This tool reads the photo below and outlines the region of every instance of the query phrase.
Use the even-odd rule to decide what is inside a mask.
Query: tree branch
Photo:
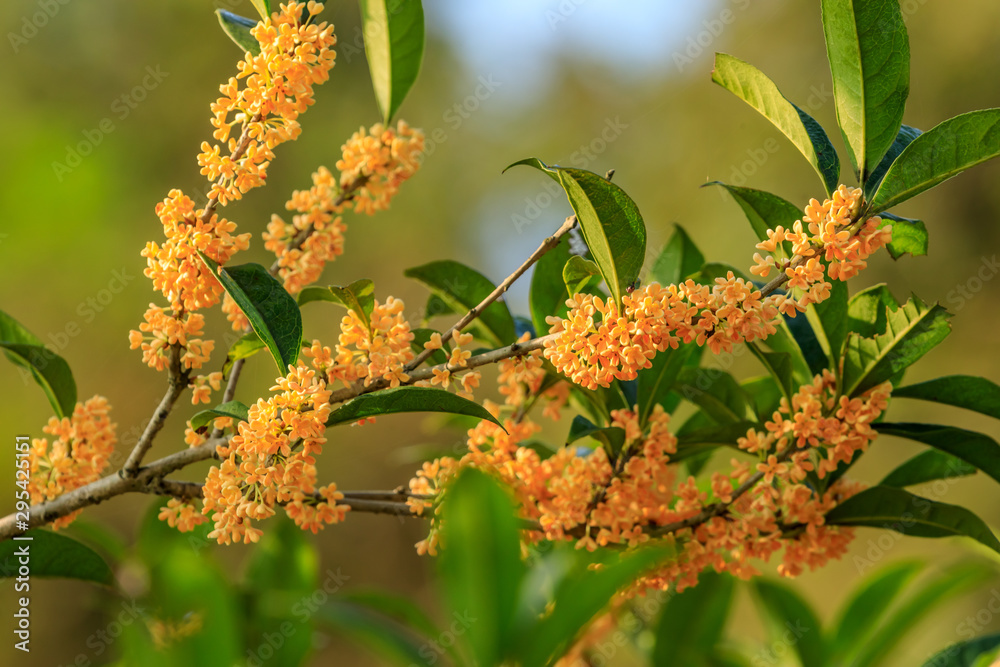
[[[189,371],[183,370],[180,363],[181,353],[180,345],[175,343],[171,348],[171,357],[168,369],[168,388],[142,434],[119,473],[123,478],[134,478],[144,456],[152,446],[156,436],[162,428],[173,407],[180,396],[187,387],[189,379]]]

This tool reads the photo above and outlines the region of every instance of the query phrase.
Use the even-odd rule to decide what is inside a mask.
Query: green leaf
[[[758,426],[757,422],[749,421],[732,422],[727,424],[707,426],[696,428],[685,428],[690,420],[678,430],[677,437],[678,452],[696,445],[710,445],[714,447],[719,445],[736,446],[738,439],[747,435],[747,431]],[[671,460],[675,460],[676,456],[671,456]]]
[[[202,410],[195,414],[190,420],[190,427],[196,431],[207,426],[219,417],[230,417],[234,419],[238,422],[243,421],[248,421],[248,406],[239,401],[232,400],[218,405],[213,408]]]
[[[893,398],[913,398],[955,406],[978,412],[995,418],[1000,419],[1000,385],[981,377],[962,375],[953,375],[941,377],[921,383],[898,388],[893,391]]]
[[[445,546],[440,557],[439,571],[452,611],[460,616],[477,619],[469,630],[468,642],[479,665],[499,665],[505,653],[519,642],[512,631],[521,583],[525,575],[525,567],[521,559],[521,545],[514,505],[507,492],[493,479],[476,469],[465,469],[447,490],[442,509],[442,541]]]
[[[28,552],[30,575],[34,577],[54,577],[76,579],[93,582],[109,586],[114,585],[114,576],[110,567],[100,555],[91,548],[72,538],[50,531],[38,529],[32,529],[23,534],[27,539],[10,539],[0,542],[0,578],[13,578],[18,575],[19,567],[24,564],[19,560],[24,555],[18,555],[18,550],[26,548]]]
[[[533,325],[539,334],[547,333],[550,327],[544,319],[548,316],[564,318],[568,310],[565,302],[569,297],[562,279],[562,271],[567,261],[572,257],[568,237],[564,236],[559,240],[558,244],[546,253],[536,262],[531,279],[529,294],[529,304]]]
[[[374,308],[374,282],[368,279],[360,279],[345,287],[333,285],[326,287],[312,286],[306,287],[300,292],[297,305],[301,306],[313,301],[325,301],[334,303],[354,312],[362,321],[367,330],[371,330],[370,318]]]
[[[571,571],[556,584],[553,611],[539,622],[537,613],[521,613],[521,631],[516,634],[516,654],[522,667],[540,667],[551,664],[556,657],[563,655],[584,626],[607,606],[613,596],[651,568],[674,554],[668,546],[641,548],[615,562],[607,563],[601,569],[594,571],[587,568],[591,559],[577,551]]]
[[[923,132],[919,129],[902,124],[895,139],[875,170],[874,169],[865,183],[864,192],[865,198],[870,200],[872,196],[877,190],[889,168],[907,146]]]
[[[828,513],[826,520],[826,525],[866,526],[887,529],[911,536],[933,538],[956,536],[967,536],[1000,553],[1000,543],[981,519],[966,508],[933,501],[896,488],[876,486],[867,489],[847,499]]]
[[[57,416],[61,418],[69,416],[73,413],[77,399],[77,388],[70,367],[64,359],[44,346],[43,342],[11,316],[0,309],[0,347],[8,359],[17,366],[26,370],[43,390]]]
[[[869,339],[853,332],[849,335],[846,346],[843,376],[843,393],[848,396],[856,396],[896,375],[911,365],[943,340],[951,331],[948,312],[939,305],[928,307],[916,297],[912,297],[908,302],[896,310],[888,309],[885,333]]]
[[[247,359],[255,355],[262,350],[266,348],[265,344],[255,332],[251,330],[239,338],[230,348],[227,354],[227,359],[223,367],[223,376],[228,379],[229,373],[235,362],[241,359]]]
[[[678,348],[666,350],[657,354],[652,360],[649,368],[639,370],[637,375],[639,406],[639,423],[643,428],[656,405],[664,405],[667,400],[667,395],[673,388],[678,376],[688,361],[696,346],[691,344],[680,344]]]
[[[850,664],[859,667],[876,667],[895,651],[900,643],[907,634],[911,633],[922,619],[941,607],[947,600],[959,594],[979,588],[996,575],[989,568],[962,564],[944,573],[919,587],[917,591],[911,594],[861,649],[852,660],[842,664]]]
[[[569,444],[585,437],[591,437],[600,441],[605,448],[610,459],[614,460],[620,452],[625,442],[625,431],[618,427],[600,427],[591,422],[583,416],[579,415],[573,419],[565,444]]]
[[[797,345],[808,368],[809,378],[821,373],[830,363],[827,355],[822,346],[808,317],[798,316],[783,318],[784,322]]]
[[[680,371],[675,389],[687,400],[702,408],[707,414],[720,423],[735,422],[754,418],[748,398],[732,375],[716,369],[698,368],[685,368]]]
[[[708,285],[714,288],[716,279],[727,279],[729,273],[733,273],[734,277],[741,278],[747,282],[751,282],[749,276],[733,266],[724,263],[710,262],[704,265],[701,270],[695,275],[691,277],[696,283]]]
[[[825,665],[827,650],[819,619],[809,605],[788,585],[774,581],[759,578],[752,581],[752,588],[755,598],[764,613],[771,636],[776,641],[791,643],[803,666]],[[789,640],[789,633],[793,639]]]
[[[338,601],[355,604],[392,619],[429,639],[435,639],[441,635],[441,630],[433,623],[425,612],[413,602],[404,597],[371,590],[348,592],[338,596]],[[456,662],[458,657],[453,646],[443,647]]]
[[[795,390],[792,379],[792,358],[788,353],[780,352],[770,352],[762,350],[759,346],[753,343],[747,343],[754,356],[758,358],[776,382],[783,395],[790,400]]]
[[[268,19],[272,13],[270,6],[270,0],[250,0],[251,3],[260,15],[262,19]]]
[[[424,47],[424,18],[421,0],[359,0],[361,10],[365,48],[376,98],[385,123],[390,122],[414,83],[420,70]]]
[[[599,284],[601,273],[599,267],[593,262],[582,257],[574,255],[569,258],[563,269],[562,278],[569,294],[581,293],[589,286]]]
[[[905,254],[909,254],[914,257],[927,255],[929,239],[926,227],[922,220],[905,218],[882,212],[883,224],[879,227],[891,226],[893,231],[892,241],[886,247],[890,255],[895,261]]]
[[[822,0],[822,15],[838,120],[856,175],[865,184],[898,135],[909,88],[909,43],[898,0]]]
[[[726,189],[743,211],[751,225],[755,234],[760,241],[768,240],[767,232],[780,226],[790,230],[794,223],[802,218],[803,211],[790,202],[768,192],[749,188],[728,185],[717,180],[701,186],[718,185]],[[792,257],[791,242],[783,242],[774,253],[779,260]]]
[[[887,309],[894,310],[899,308],[898,302],[884,283],[880,283],[859,292],[850,299],[847,310],[847,324],[848,330],[866,338],[870,338],[886,332],[887,318]]]
[[[352,423],[364,418],[390,414],[410,412],[440,412],[471,416],[490,421],[502,427],[495,417],[479,404],[441,389],[428,387],[401,386],[364,394],[352,399],[336,410],[332,412],[326,424],[327,427],[345,423]]]
[[[835,665],[852,664],[846,657],[856,652],[877,632],[879,624],[885,616],[893,602],[925,565],[919,561],[905,561],[891,564],[871,574],[853,590],[847,603],[843,606],[830,638],[830,654],[825,664]]]
[[[701,269],[705,262],[703,255],[680,225],[675,225],[673,233],[654,263],[651,272],[651,278],[664,286],[679,284],[695,274]]]
[[[923,443],[954,456],[977,468],[1000,483],[1000,444],[987,435],[955,427],[910,423],[878,423],[873,426],[882,435],[891,435],[908,439]]]
[[[274,665],[301,665],[311,648],[314,629],[313,615],[301,613],[304,603],[318,588],[319,556],[304,532],[289,519],[283,517],[268,523],[268,527],[260,541],[251,552],[244,577],[244,593],[248,602],[246,606],[249,618],[248,631],[250,646],[264,646],[270,637],[283,636],[284,640],[278,645],[272,644]],[[323,584],[331,588],[339,582],[328,581]]]
[[[533,166],[554,178],[561,184],[576,215],[584,238],[595,262],[600,268],[606,284],[616,303],[621,304],[621,297],[637,280],[643,264],[646,244],[646,232],[643,220],[635,203],[621,188],[595,173],[579,169],[547,166],[535,157],[512,163],[507,169],[517,165]]]
[[[819,303],[809,306],[815,311],[815,316],[819,323],[819,327],[814,327],[814,331],[819,330],[824,336],[830,362],[829,368],[839,368],[839,361],[849,329],[848,320],[844,317],[848,304],[848,289],[845,282],[838,280],[833,280],[829,298]]]
[[[257,25],[257,21],[243,17],[222,9],[216,9],[216,14],[223,30],[242,51],[249,52],[255,56],[260,54],[260,43],[251,33],[251,29]]]
[[[288,373],[288,365],[294,365],[300,352],[302,337],[302,325],[301,314],[295,300],[273,276],[260,264],[246,264],[228,267],[223,267],[200,252],[199,256],[218,279],[228,294],[232,297],[248,320],[253,330],[266,345],[282,374]]]
[[[655,630],[656,642],[653,649],[651,665],[702,665],[704,658],[720,643],[734,593],[734,579],[727,574],[704,572],[699,577],[698,585],[670,597],[664,606]]]
[[[836,152],[823,129],[811,116],[784,97],[773,82],[762,72],[753,66],[728,54],[716,53],[712,81],[733,93],[763,115],[795,145],[819,175],[829,194],[838,186],[840,167]]]
[[[870,215],[887,210],[948,179],[971,167],[1000,155],[1000,109],[987,109],[963,114],[947,120],[916,138],[903,151],[887,172],[869,207]]]
[[[966,640],[952,645],[935,654],[928,661],[924,663],[922,667],[988,667],[1000,646],[1000,633],[998,633]],[[977,659],[981,656],[988,656],[985,665]]]
[[[441,260],[408,269],[403,273],[408,277],[413,278],[423,283],[456,312],[464,312],[476,307],[495,289],[495,285],[487,278],[477,271],[453,260]],[[476,329],[484,340],[497,347],[513,343],[516,339],[515,327],[513,318],[506,304],[500,300],[496,300],[487,307],[470,326]]]
[[[898,466],[881,481],[878,485],[899,488],[921,484],[932,481],[976,474],[976,467],[967,463],[955,456],[932,448],[917,455]]]
[[[417,634],[400,622],[361,603],[343,599],[332,599],[321,607],[318,613],[318,620],[349,638],[362,644],[390,663],[406,667],[411,666],[428,667],[439,659],[438,654],[428,651],[428,641],[437,637],[424,637]],[[300,663],[279,663],[283,664],[302,664]]]
[[[432,333],[441,333],[428,328],[418,328],[411,331],[414,337],[410,344],[415,354],[421,354],[424,350],[424,344],[430,341]],[[443,347],[432,352],[429,359],[434,365],[448,363],[451,348],[449,342],[443,342]]]

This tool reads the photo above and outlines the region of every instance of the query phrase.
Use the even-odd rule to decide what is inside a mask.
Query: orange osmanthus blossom
[[[77,403],[71,416],[60,419],[52,417],[42,431],[54,437],[51,442],[47,438],[33,439],[30,453],[30,478],[28,489],[33,505],[56,497],[97,480],[108,465],[115,451],[116,437],[116,425],[110,421],[108,400],[101,396],[95,396],[83,403]],[[82,510],[78,510],[52,522],[51,526],[55,531],[72,523]]]
[[[411,128],[405,121],[399,121],[397,128],[385,127],[380,123],[373,125],[368,131],[363,126],[342,146],[342,157],[335,165],[341,173],[341,186],[345,188],[354,183],[361,183],[352,199],[355,211],[371,215],[377,211],[386,209],[402,183],[413,175],[420,165],[424,148],[424,134],[418,129]]]
[[[545,356],[557,370],[585,388],[609,387],[612,380],[633,380],[639,370],[650,367],[655,354],[677,346],[682,342],[708,346],[713,353],[730,352],[735,344],[763,339],[774,333],[781,314],[790,317],[829,297],[831,286],[825,278],[847,280],[865,267],[867,257],[891,240],[892,230],[877,217],[869,218],[854,234],[850,230],[862,200],[862,190],[841,185],[823,205],[813,199],[805,209],[805,216],[794,224],[792,230],[768,230],[768,240],[756,245],[759,249],[774,253],[781,242],[788,241],[801,262],[784,266],[789,287],[800,294],[798,299],[786,294],[764,295],[752,284],[729,273],[726,278],[717,278],[713,287],[689,281],[665,287],[653,282],[622,296],[621,308],[615,302],[586,294],[574,294],[566,303],[570,310],[566,319],[547,317],[551,333],[560,335],[545,344]],[[757,252],[752,272],[765,277],[775,265],[772,255],[764,260]]]

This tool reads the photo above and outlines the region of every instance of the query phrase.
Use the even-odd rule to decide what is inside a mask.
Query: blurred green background
[[[425,1],[428,41],[422,73],[399,115],[429,134],[426,163],[386,212],[372,218],[349,216],[345,255],[326,269],[326,284],[372,277],[379,297],[402,297],[415,318],[426,296],[401,270],[434,259],[457,258],[499,281],[559,225],[569,209],[531,169],[499,174],[505,165],[527,156],[601,172],[616,168],[615,180],[636,200],[648,226],[650,256],[662,246],[675,222],[684,226],[709,259],[748,268],[755,238],[736,205],[702,183],[718,180],[770,190],[800,205],[822,194],[817,179],[798,153],[765,120],[709,80],[713,51],[729,52],[768,72],[787,96],[821,121],[840,150],[818,2],[613,2],[609,0]],[[176,186],[197,199],[206,188],[194,159],[201,141],[210,138],[209,106],[240,55],[211,15],[219,7],[252,16],[249,2],[52,2],[0,4],[5,43],[0,49],[5,132],[0,133],[0,305],[72,364],[82,400],[99,393],[109,397],[125,453],[162,394],[166,378],[143,365],[126,340],[154,295],[142,274],[141,247],[162,235],[152,207]],[[911,372],[913,382],[950,373],[978,374],[1000,382],[1000,284],[990,261],[1000,250],[1000,163],[988,163],[916,199],[897,212],[926,220],[931,237],[930,256],[893,261],[881,252],[851,289],[886,280],[900,299],[911,291],[954,312],[954,333]],[[902,0],[912,48],[912,85],[905,123],[924,129],[964,111],[1000,105],[999,3],[971,0],[961,4]],[[279,147],[266,186],[224,211],[256,240],[240,260],[270,264],[258,235],[295,189],[307,187],[316,165],[334,166],[342,142],[354,131],[379,119],[361,43],[356,2],[329,3],[323,17],[338,26],[338,63],[303,121],[300,141]],[[433,609],[428,560],[417,557],[412,545],[426,532],[421,522],[357,514],[313,538],[320,550],[320,572],[340,568],[350,587],[377,587],[402,593]],[[320,464],[321,478],[345,489],[389,489],[406,482],[417,465],[413,447],[430,444],[447,451],[463,443],[462,434],[428,419],[390,417],[368,427],[333,431]],[[103,624],[101,593],[81,583],[36,580],[32,586],[33,665],[66,664],[88,649],[87,637]],[[41,392],[6,364],[0,408],[5,443],[19,433],[38,437],[51,412]],[[958,639],[956,626],[993,594],[990,588],[943,608],[891,663],[917,665],[932,651]],[[835,608],[860,571],[851,556],[796,582],[805,595],[826,613]],[[1000,428],[985,417],[941,407],[911,403],[892,406],[893,420],[949,423],[1000,437]],[[979,474],[950,487],[936,500],[973,507],[995,527],[1000,526],[997,486]],[[86,510],[86,515],[132,535],[149,498],[136,495]],[[919,448],[885,437],[855,470],[870,482]],[[903,539],[885,553],[879,564],[918,553],[951,562],[968,552],[961,543]],[[313,664],[379,665],[370,654],[336,637],[319,638]],[[261,355],[248,364],[237,398],[249,403],[266,390],[276,373],[271,361]],[[183,448],[183,420],[196,409],[182,404],[157,440],[153,457]],[[336,314],[319,307],[306,315],[306,336],[335,340]],[[760,635],[755,610],[744,599],[736,611],[735,635]],[[0,484],[0,507],[13,508],[13,461],[0,465],[11,484]],[[507,297],[515,313],[527,313],[526,278]],[[212,548],[237,573],[247,548]],[[863,556],[881,533],[860,529],[854,552]],[[83,141],[94,147],[74,168],[66,151]],[[760,371],[744,357],[732,372],[744,377]],[[218,314],[208,334],[221,341],[225,320]],[[3,641],[0,661],[22,658]],[[0,616],[10,620],[13,608],[5,591]],[[175,477],[198,480],[206,465]],[[983,630],[1000,629],[996,617]]]

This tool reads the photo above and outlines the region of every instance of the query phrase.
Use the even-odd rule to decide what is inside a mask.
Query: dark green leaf
[[[657,354],[651,361],[652,365],[648,368],[638,371],[638,396],[640,409],[639,420],[640,425],[644,427],[656,405],[663,405],[666,401],[668,393],[673,389],[678,376],[690,357],[696,346],[692,344],[680,344],[678,348],[666,350]]]
[[[595,263],[580,256],[573,255],[569,258],[563,269],[562,278],[569,295],[583,292],[589,286],[599,284],[601,277],[600,269]]]
[[[762,350],[759,346],[748,342],[749,349],[761,362],[769,374],[775,379],[780,390],[789,400],[794,392],[792,378],[792,362],[791,357],[788,353],[778,352],[769,352]]]
[[[909,89],[909,43],[898,0],[822,0],[822,15],[828,55],[832,74],[837,117],[856,175],[862,183],[866,182],[896,138],[899,130]]]
[[[963,507],[933,501],[896,488],[877,486],[867,489],[847,499],[828,513],[826,520],[827,525],[867,526],[892,530],[907,535],[932,538],[955,536],[969,537],[1000,553],[1000,543],[987,526],[978,516]]]
[[[487,420],[502,426],[495,417],[479,404],[441,389],[429,387],[400,386],[364,394],[349,401],[331,414],[327,422],[327,427],[345,423],[353,423],[363,418],[374,417],[382,415],[409,412],[440,412],[471,416]]]
[[[922,667],[988,667],[1000,646],[1000,633],[998,633],[966,640],[952,645],[935,654],[928,661],[924,663]],[[989,656],[985,664],[979,661],[980,656]]]
[[[393,117],[417,78],[420,69],[424,47],[424,18],[421,0],[359,0],[363,25],[365,48],[374,89],[379,108],[386,123]]]
[[[803,211],[791,203],[775,195],[765,191],[729,185],[715,180],[702,186],[718,185],[726,189],[744,212],[759,241],[768,240],[767,231],[776,229],[779,225],[790,230],[796,221],[802,219]],[[791,242],[783,242],[774,253],[778,259],[791,257]]]
[[[663,607],[655,632],[656,640],[652,654],[652,665],[698,665],[720,643],[734,593],[734,580],[730,575],[705,572],[700,575],[698,585],[672,596]]]
[[[593,437],[602,443],[611,459],[615,459],[625,443],[625,431],[618,427],[600,427],[579,415],[574,418],[565,444],[569,444],[585,437]]]
[[[919,129],[902,124],[895,139],[875,170],[870,175],[865,183],[864,191],[866,199],[870,200],[876,191],[889,168],[907,146],[923,132]]]
[[[721,423],[740,421],[753,418],[748,398],[739,385],[731,375],[717,369],[700,368],[696,369],[684,368],[680,373],[675,388],[685,399],[700,407],[715,420]]]
[[[692,446],[708,444],[715,445],[728,445],[735,446],[739,438],[746,437],[748,430],[757,426],[756,422],[748,421],[742,421],[716,425],[693,429],[683,427],[677,431],[678,451]],[[672,460],[676,457],[671,456]]]
[[[885,486],[900,488],[921,484],[931,481],[975,474],[977,468],[954,456],[932,448],[915,456],[897,467],[886,476],[879,484]]]
[[[257,21],[243,17],[221,9],[216,9],[216,13],[223,30],[242,51],[249,52],[255,56],[260,55],[260,43],[251,33],[251,29],[257,25]]]
[[[704,257],[683,228],[679,225],[675,225],[673,233],[653,265],[651,272],[651,278],[664,286],[679,284],[699,271],[704,263]]]
[[[807,318],[800,314],[795,317],[785,317],[784,322],[799,348],[812,376],[819,374],[828,367],[829,359],[818,339],[814,329]]]
[[[801,598],[791,587],[779,582],[758,578],[753,581],[753,590],[756,600],[764,612],[771,635],[774,640],[790,643],[797,654],[802,665],[809,666],[825,664],[827,650],[819,620],[806,601]]]
[[[42,529],[32,529],[23,534],[27,539],[10,539],[0,542],[0,578],[13,578],[19,574],[19,567],[23,564],[19,559],[24,557],[17,552],[26,548],[28,552],[28,568],[32,577],[54,577],[84,580],[110,586],[114,584],[114,576],[110,567],[97,552],[80,542],[64,535]]]
[[[564,318],[568,309],[564,303],[569,297],[562,279],[562,270],[571,256],[568,237],[564,236],[559,240],[558,244],[546,253],[536,262],[531,279],[529,300],[532,319],[536,331],[540,334],[548,333],[550,327],[544,319],[548,316]]]
[[[461,617],[476,619],[468,634],[468,642],[479,665],[501,664],[504,655],[524,639],[512,634],[520,587],[525,573],[514,505],[507,493],[495,480],[475,469],[465,469],[448,489],[442,509],[443,537],[444,549],[440,557],[440,574],[452,611]]]
[[[817,304],[810,306],[815,312],[819,325],[813,328],[814,332],[818,330],[825,340],[830,362],[829,368],[837,368],[842,350],[849,330],[848,321],[844,316],[848,303],[848,289],[845,282],[838,280],[833,280],[829,298]]]
[[[310,286],[303,289],[298,298],[299,307],[313,301],[326,301],[338,304],[349,310],[353,311],[370,331],[370,318],[374,308],[374,282],[368,279],[360,279],[345,287],[333,285],[326,287]]]
[[[727,279],[730,272],[737,278],[741,278],[747,282],[751,282],[748,276],[740,270],[730,265],[722,263],[711,262],[705,264],[699,272],[691,278],[697,283],[715,287],[715,279]]]
[[[878,423],[873,426],[881,434],[906,438],[923,443],[959,458],[1000,482],[1000,445],[987,435],[955,427],[910,423]]]
[[[248,421],[248,406],[239,401],[234,400],[217,405],[213,408],[202,410],[195,414],[190,420],[190,427],[195,430],[205,427],[212,423],[217,417],[229,417],[234,419],[238,422],[243,421]]]
[[[72,414],[77,400],[77,391],[74,378],[67,362],[44,346],[43,342],[11,316],[0,309],[0,348],[11,362],[28,372],[45,393],[56,414],[61,418]]]
[[[561,184],[576,215],[584,238],[596,263],[600,268],[606,284],[616,303],[621,303],[621,296],[634,284],[640,273],[644,259],[646,242],[646,229],[637,206],[621,188],[595,173],[580,169],[549,167],[535,158],[528,158],[508,166],[524,165],[536,167],[556,179]]]
[[[951,405],[975,411],[995,418],[1000,419],[1000,387],[986,378],[962,375],[953,375],[938,378],[921,383],[895,389],[893,393],[894,398],[913,398]]]
[[[891,564],[873,573],[854,589],[849,600],[843,607],[830,639],[830,654],[826,663],[832,665],[852,664],[846,657],[856,652],[878,631],[878,625],[885,616],[893,602],[925,565],[920,561],[904,561]]]
[[[395,664],[405,667],[413,666],[428,667],[439,659],[438,654],[428,651],[428,638],[422,637],[394,619],[353,601],[334,599],[322,606],[318,613],[318,620],[349,638],[366,646],[390,664]]]
[[[256,264],[246,264],[228,267],[222,267],[199,251],[199,255],[248,319],[252,328],[268,348],[282,374],[288,373],[288,365],[294,365],[300,352],[302,336],[302,325],[301,314],[295,300],[273,276],[263,266]]]
[[[865,289],[851,297],[847,310],[847,316],[848,330],[865,338],[869,338],[885,333],[887,322],[887,309],[894,310],[899,308],[898,302],[883,282]]]
[[[939,305],[929,307],[913,296],[907,303],[895,310],[888,309],[885,333],[869,339],[853,332],[849,335],[846,346],[843,375],[843,393],[848,396],[856,396],[896,375],[911,365],[943,340],[951,331],[948,312]]]
[[[819,175],[828,193],[837,187],[840,168],[836,152],[822,128],[812,117],[784,97],[773,82],[757,68],[732,56],[716,52],[715,65],[712,75],[713,81],[738,96],[765,117],[795,145]]]
[[[458,262],[447,260],[441,260],[408,269],[403,274],[423,283],[456,312],[464,312],[476,307],[495,289],[495,285],[487,278],[477,271]],[[506,304],[500,299],[490,304],[470,326],[474,327],[486,341],[498,347],[513,343],[516,338],[514,321]]]
[[[784,397],[784,393],[773,376],[769,375],[750,379],[740,382],[741,387],[746,395],[750,398],[753,410],[760,424],[772,419],[774,412],[778,410],[781,398]],[[795,389],[799,389],[796,384]]]
[[[893,232],[892,240],[886,247],[892,259],[898,259],[905,254],[909,254],[914,257],[927,255],[929,238],[927,230],[923,221],[914,219],[904,218],[883,212],[880,216],[884,219],[882,226],[891,225]]]
[[[971,167],[1000,155],[1000,109],[987,109],[963,114],[943,122],[915,139],[907,146],[889,169],[868,208],[872,214],[887,210],[942,182],[951,178]]]

